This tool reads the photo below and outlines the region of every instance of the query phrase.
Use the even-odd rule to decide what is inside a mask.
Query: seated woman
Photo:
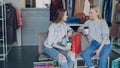
[[[56,13],[57,17],[56,20],[52,22],[49,26],[48,30],[49,32],[48,31],[48,36],[45,41],[44,44],[44,52],[51,57],[56,60],[59,64],[60,66],[61,64],[61,68],[73,68],[73,64],[75,59],[75,55],[71,50],[71,46],[66,44],[69,42],[68,36],[68,34],[70,38],[71,34],[71,31],[70,32],[69,34],[68,31],[70,30],[72,30],[73,29],[69,29],[71,28],[67,26],[65,22],[67,18],[67,15],[66,10],[62,9],[61,8],[58,12],[57,10],[57,15]]]
[[[83,57],[88,66],[88,68],[95,68],[93,63],[92,62],[91,58],[95,55],[100,57],[100,68],[107,68],[107,58],[109,55],[111,51],[111,46],[109,38],[109,29],[107,24],[105,20],[101,18],[100,11],[98,7],[99,6],[94,5],[90,8],[89,17],[90,19],[85,22],[84,26],[79,28],[78,31],[79,32],[81,32],[87,36],[90,42],[91,43],[89,48],[85,50],[82,54]],[[87,30],[83,28],[83,27],[87,28]]]

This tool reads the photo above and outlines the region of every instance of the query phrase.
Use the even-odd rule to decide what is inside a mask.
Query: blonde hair
[[[63,21],[64,16],[66,11],[65,9],[61,9],[57,10],[55,17],[55,21],[54,19],[53,23],[58,23],[62,21]]]
[[[92,5],[91,4],[90,9],[92,9],[96,12],[98,13],[98,18],[101,19],[102,19],[101,13],[99,7],[96,5]]]

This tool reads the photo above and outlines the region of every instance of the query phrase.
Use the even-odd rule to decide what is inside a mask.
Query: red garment
[[[50,9],[50,21],[54,21],[56,12],[58,9],[63,9],[63,5],[62,0],[51,0]]]
[[[120,38],[120,24],[115,24],[117,23],[113,22],[112,25],[110,32],[110,36],[112,37],[116,37]]]
[[[115,17],[117,14],[118,13],[120,12],[120,3],[118,2],[115,6],[113,18],[113,20],[110,32],[110,36],[112,37],[116,37],[120,38],[120,24],[118,24],[118,23],[114,21]]]
[[[22,18],[20,13],[18,9],[16,7],[17,18],[19,26],[20,27],[23,25]]]

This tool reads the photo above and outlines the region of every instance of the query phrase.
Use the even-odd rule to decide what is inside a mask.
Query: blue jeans
[[[82,53],[82,55],[84,59],[88,66],[88,68],[92,67],[93,66],[95,65],[92,63],[91,58],[95,55],[95,51],[100,47],[100,43],[94,40],[91,42],[91,43],[90,47]],[[111,50],[111,45],[109,44],[105,44],[102,49],[99,57],[100,57],[100,68],[107,68],[107,59],[112,49]]]
[[[74,61],[72,61],[71,56],[68,55],[69,51],[65,50],[58,49],[56,48],[52,48],[44,47],[44,52],[51,57],[57,61],[59,65],[60,63],[61,67],[62,68],[73,68]],[[64,55],[66,58],[67,62],[61,62],[59,58],[59,55],[60,53]]]

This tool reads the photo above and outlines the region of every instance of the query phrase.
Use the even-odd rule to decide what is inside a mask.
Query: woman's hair
[[[66,11],[65,9],[58,9],[54,18],[53,24],[54,23],[59,23],[59,22],[63,21],[64,16]]]
[[[98,13],[98,18],[101,19],[102,19],[100,10],[98,6],[96,5],[92,5],[91,4],[90,9],[92,9],[96,12]]]

